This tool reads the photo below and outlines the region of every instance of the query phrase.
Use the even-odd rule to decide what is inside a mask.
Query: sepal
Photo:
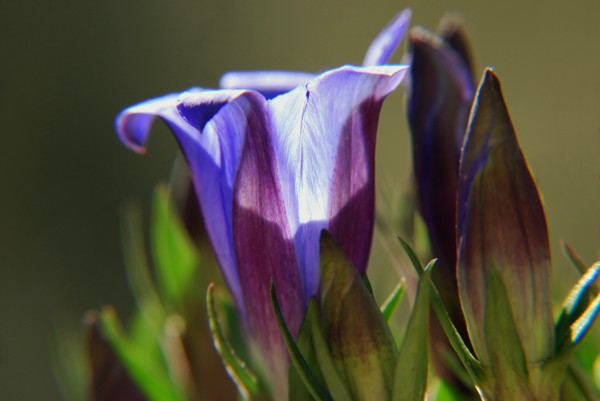
[[[571,290],[564,303],[556,326],[556,353],[564,352],[578,343],[585,334],[596,317],[600,308],[600,295],[595,289],[596,282],[600,273],[600,261],[592,265]]]
[[[484,340],[487,347],[487,354],[491,360],[488,373],[489,380],[484,390],[493,395],[490,399],[499,400],[533,400],[529,384],[529,376],[526,357],[517,330],[516,324],[506,289],[499,273],[494,266],[490,266],[487,278],[485,306],[484,335]]]
[[[323,328],[336,368],[347,384],[355,401],[378,400],[390,400],[393,384],[393,374],[397,356],[397,351],[393,337],[375,301],[357,271],[329,233],[324,230],[321,235],[321,305]]]

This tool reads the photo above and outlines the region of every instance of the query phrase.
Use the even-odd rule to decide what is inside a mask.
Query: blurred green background
[[[122,266],[118,222],[118,207],[127,199],[141,200],[147,212],[154,183],[168,176],[177,147],[165,128],[157,127],[144,158],[122,148],[113,131],[113,119],[120,109],[143,99],[196,86],[215,87],[222,72],[239,69],[288,69],[318,71],[346,63],[360,63],[369,42],[397,11],[409,5],[413,10],[413,22],[434,29],[445,11],[456,11],[463,17],[472,40],[477,66],[495,65],[523,149],[543,194],[554,250],[555,282],[571,283],[575,276],[556,246],[560,238],[569,241],[589,263],[600,256],[600,47],[599,0],[462,1],[356,1],[352,0],[302,1],[103,0],[0,0],[0,186],[0,401],[62,400],[52,372],[51,354],[55,333],[77,329],[84,311],[112,302],[125,317],[133,305]],[[385,104],[379,136],[378,185],[404,183],[410,167],[409,146],[402,95],[399,91]],[[376,264],[385,265],[385,256],[376,255]],[[382,246],[375,244],[375,253],[380,255]]]

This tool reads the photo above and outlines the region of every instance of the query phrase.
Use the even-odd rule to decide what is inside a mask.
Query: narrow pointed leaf
[[[581,258],[575,251],[567,242],[561,241],[562,248],[566,255],[573,264],[580,274],[583,275],[587,271],[587,267],[585,263]]]
[[[326,341],[321,324],[316,297],[312,297],[309,302],[308,313],[312,314],[315,318],[311,319],[311,331],[316,355],[321,373],[324,379],[326,385],[334,400],[351,400],[352,398],[346,382],[340,376],[333,360]]]
[[[227,372],[234,382],[243,400],[251,400],[250,396],[259,392],[259,384],[257,378],[246,365],[246,363],[240,359],[224,337],[217,315],[214,297],[214,284],[208,286],[207,295],[207,308],[209,324],[212,335],[215,348],[220,355]]]
[[[474,383],[481,383],[483,376],[483,372],[481,364],[472,354],[451,320],[449,315],[433,282],[425,277],[424,279],[429,281],[432,286],[430,297],[431,304],[447,336],[452,347],[472,379]],[[410,260],[415,270],[422,280],[424,276],[424,270],[418,258],[408,243],[398,237],[400,243]]]
[[[494,385],[493,389],[489,389],[490,394],[495,394],[493,399],[500,400],[531,399],[522,397],[529,396],[527,363],[523,348],[520,342],[514,317],[505,287],[499,274],[493,266],[489,271],[485,304],[485,314],[484,329],[485,341],[491,365],[490,367]]]
[[[592,300],[594,295],[593,288],[595,282],[600,274],[600,262],[597,262],[588,269],[569,293],[565,301],[556,326],[557,340],[557,352],[570,345],[572,338],[572,326],[582,315]]]
[[[180,306],[188,288],[193,282],[193,278],[198,261],[196,250],[183,225],[177,216],[169,197],[168,188],[164,185],[159,185],[155,191],[153,204],[152,235],[153,254],[156,264],[158,280],[165,297],[166,302],[175,302]]]
[[[271,282],[271,298],[275,314],[286,346],[293,364],[296,368],[298,373],[304,382],[311,395],[318,401],[334,401],[324,384],[319,381],[318,377],[311,369],[309,365],[299,349],[291,333],[288,328],[279,305],[274,284]]]
[[[380,309],[385,320],[389,322],[393,314],[397,308],[403,296],[406,289],[405,281],[400,281],[396,286],[388,297],[381,306]]]
[[[428,357],[428,334],[431,285],[429,283],[432,268],[435,261],[431,261],[427,267],[420,282],[412,312],[406,329],[406,333],[400,349],[396,365],[392,401],[422,401],[425,396],[427,385]]]
[[[571,325],[571,346],[574,346],[578,344],[589,330],[600,312],[600,294],[598,294],[590,304],[581,316]]]
[[[393,337],[375,301],[357,271],[330,234],[324,230],[321,235],[321,300],[323,327],[332,357],[338,370],[347,383],[354,400],[359,401],[388,399],[391,394],[393,382],[393,374],[397,353]]]
[[[301,355],[304,357],[309,368],[314,374],[320,383],[324,382],[319,366],[314,344],[313,336],[312,332],[313,320],[320,319],[314,308],[308,308],[301,326],[299,332],[296,343]],[[311,401],[314,399],[304,383],[303,377],[293,363],[289,370],[289,401]]]
[[[139,311],[136,315],[130,330],[129,335],[139,344],[150,344],[154,341],[159,342],[162,335],[162,325],[166,316],[163,306],[155,288],[146,254],[141,211],[137,206],[129,205],[121,212],[121,225],[123,249],[126,270],[130,285]]]

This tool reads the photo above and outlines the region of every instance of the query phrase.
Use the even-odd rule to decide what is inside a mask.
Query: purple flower
[[[409,49],[411,58],[410,83],[408,101],[408,120],[411,133],[413,162],[418,208],[428,230],[432,253],[438,260],[432,274],[432,278],[456,328],[463,337],[467,339],[467,329],[459,299],[456,275],[456,207],[460,153],[475,89],[472,75],[471,60],[468,42],[458,21],[451,18],[445,18],[438,36],[421,28],[412,28],[408,35]],[[448,379],[455,377],[442,356],[451,349],[445,334],[436,323],[430,332],[432,345],[436,348],[432,355],[437,372]]]
[[[372,239],[374,216],[374,169],[375,137],[379,113],[384,99],[400,84],[406,73],[406,66],[382,65],[397,46],[407,25],[407,12],[394,19],[376,40],[376,50],[369,50],[368,67],[343,66],[314,77],[301,73],[238,73],[237,85],[227,84],[233,75],[223,79],[224,86],[247,86],[243,89],[207,90],[195,89],[150,100],[124,110],[116,120],[117,131],[125,146],[142,153],[154,118],[159,116],[172,130],[188,162],[209,237],[223,273],[241,315],[254,354],[264,355],[276,398],[286,395],[288,359],[270,303],[269,284],[273,279],[278,290],[280,304],[289,327],[297,332],[310,297],[317,294],[319,286],[319,239],[321,229],[328,229],[348,254],[361,274],[365,272]]]
[[[447,22],[442,36],[438,36],[419,28],[413,28],[408,35],[411,53],[410,88],[408,107],[408,118],[411,131],[414,170],[416,181],[419,210],[427,226],[433,254],[439,261],[437,268],[433,270],[433,277],[455,322],[460,319],[460,310],[458,301],[455,266],[456,262],[455,210],[460,153],[475,89],[469,64],[468,46],[460,28],[455,23],[451,25]]]
[[[542,203],[534,181],[519,145],[502,93],[499,80],[492,69],[487,69],[479,86],[465,139],[460,165],[457,211],[457,232],[458,242],[457,273],[460,299],[464,312],[473,348],[484,365],[493,367],[501,359],[492,343],[498,329],[490,332],[488,323],[500,319],[489,315],[489,304],[496,300],[489,298],[491,277],[498,275],[505,291],[510,310],[504,311],[504,315],[514,319],[519,346],[526,362],[531,365],[547,360],[552,354],[554,343],[554,327],[550,293],[550,251],[547,227]]]

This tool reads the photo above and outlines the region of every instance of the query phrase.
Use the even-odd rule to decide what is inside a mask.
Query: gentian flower
[[[470,66],[470,59],[465,38],[457,24],[448,18],[439,36],[419,28],[413,28],[409,34],[409,41],[411,60],[408,114],[412,142],[413,162],[419,210],[428,229],[433,255],[438,261],[432,276],[455,322],[462,320],[458,297],[455,266],[456,262],[455,210],[460,152],[475,89]]]
[[[319,286],[319,238],[322,229],[328,229],[348,254],[361,274],[365,272],[372,238],[374,218],[374,170],[375,138],[378,118],[383,101],[403,80],[407,66],[383,65],[396,47],[407,25],[406,12],[393,21],[376,40],[376,48],[369,51],[368,67],[344,66],[324,73],[306,81],[309,75],[280,73],[281,85],[273,85],[273,80],[259,81],[256,76],[243,84],[249,88],[216,90],[192,89],[181,94],[171,94],[144,102],[124,110],[116,120],[117,131],[125,146],[142,153],[153,121],[159,116],[172,130],[189,165],[207,232],[224,276],[238,308],[254,355],[261,355],[276,399],[287,397],[287,352],[281,338],[269,298],[269,286],[272,279],[278,291],[282,310],[291,331],[297,333],[310,297],[317,294]],[[278,96],[292,85],[296,88]]]
[[[499,81],[492,69],[487,69],[481,81],[471,115],[460,162],[457,220],[458,252],[457,272],[460,298],[473,348],[483,365],[490,368],[491,374],[484,390],[490,400],[515,399],[557,399],[547,395],[554,384],[536,371],[554,354],[554,327],[550,291],[550,253],[547,227],[542,204],[534,181],[520,148],[502,94]]]

